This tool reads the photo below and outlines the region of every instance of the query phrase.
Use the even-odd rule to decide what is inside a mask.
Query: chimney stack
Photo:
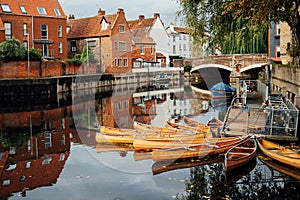
[[[146,17],[143,15],[139,15],[138,17],[139,21],[141,21]]]
[[[99,8],[98,13],[98,15],[105,15],[105,10],[101,10],[101,8]]]
[[[74,19],[75,19],[75,18],[74,14],[70,14],[68,18],[69,20]]]
[[[158,13],[154,13],[154,17],[155,19],[160,17],[160,14]]]

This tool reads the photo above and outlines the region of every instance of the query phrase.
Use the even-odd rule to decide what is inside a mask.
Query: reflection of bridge
[[[207,68],[221,68],[227,70],[231,72],[242,73],[248,70],[261,67],[268,64],[268,58],[267,54],[235,54],[231,55],[219,55],[200,58],[194,58],[185,60],[190,63],[192,65],[192,69],[191,72],[202,69]]]

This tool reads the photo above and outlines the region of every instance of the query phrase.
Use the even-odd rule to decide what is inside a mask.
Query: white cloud
[[[112,14],[117,12],[118,8],[123,8],[126,15],[127,20],[132,20],[137,19],[139,15],[145,15],[146,18],[152,17],[154,13],[160,13],[161,18],[165,24],[165,25],[169,25],[170,22],[175,22],[176,15],[176,11],[178,11],[179,7],[178,3],[174,0],[116,0],[118,1],[112,0],[89,0],[85,1],[79,0],[59,0],[64,10],[67,15],[74,14],[76,18],[88,17],[97,15],[98,8],[105,10],[107,14]],[[180,24],[177,21],[176,24]]]

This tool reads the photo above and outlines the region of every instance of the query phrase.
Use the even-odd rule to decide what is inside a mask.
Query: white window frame
[[[23,35],[26,36],[28,35],[28,24],[27,23],[23,23]]]
[[[63,35],[63,34],[62,31],[63,33],[62,29],[62,25],[58,25],[58,37],[62,37]]]
[[[38,5],[37,9],[39,14],[42,15],[47,15],[46,9],[43,7],[39,7]]]
[[[20,9],[22,13],[23,14],[27,14],[27,12],[24,6],[22,5],[20,5]]]
[[[118,47],[119,45],[119,51],[126,51],[126,42],[121,41],[121,43],[120,41]]]
[[[4,23],[5,31],[5,38],[8,39],[12,39],[12,24],[10,22],[6,22]]]
[[[125,25],[121,24],[119,26],[119,32],[121,33],[125,33]]]
[[[44,24],[42,24],[41,27],[41,39],[44,40],[48,40],[48,25]],[[47,33],[46,34],[46,36],[43,36],[43,32]]]
[[[54,11],[57,17],[61,16],[60,10],[58,8],[54,8]]]
[[[45,149],[51,148],[52,146],[52,133],[48,131],[44,133],[44,143]]]
[[[123,61],[123,65],[124,67],[128,67],[128,59],[124,59]]]
[[[8,4],[1,4],[2,11],[5,12],[11,12],[11,10]]]
[[[63,53],[63,44],[62,46],[63,43],[62,42],[58,42],[58,53],[61,54]]]

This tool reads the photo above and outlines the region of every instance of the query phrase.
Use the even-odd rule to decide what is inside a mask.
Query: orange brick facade
[[[34,48],[42,54],[44,58],[49,59],[63,60],[67,58],[67,45],[66,24],[67,20],[65,15],[63,11],[58,2],[59,1],[51,0],[47,1],[43,0],[38,2],[34,1],[28,1],[20,3],[15,0],[3,0],[0,4],[7,4],[10,8],[12,12],[1,12],[0,8],[0,20],[3,25],[7,23],[11,24],[11,38],[14,38],[18,40],[23,44],[24,42],[28,42],[30,48]],[[45,7],[47,13],[46,15],[42,15],[37,12],[37,6]],[[47,25],[47,39],[41,37],[42,31],[42,25]],[[5,30],[0,31],[0,42],[6,41],[5,34]],[[28,13],[20,13],[19,5],[23,5]],[[58,9],[62,16],[55,16],[53,9]],[[43,52],[42,44],[45,46],[44,51]],[[25,25],[27,30],[23,30]],[[60,34],[58,30],[61,26]],[[59,51],[59,42],[61,46]],[[29,43],[28,38],[27,34],[29,34]]]

